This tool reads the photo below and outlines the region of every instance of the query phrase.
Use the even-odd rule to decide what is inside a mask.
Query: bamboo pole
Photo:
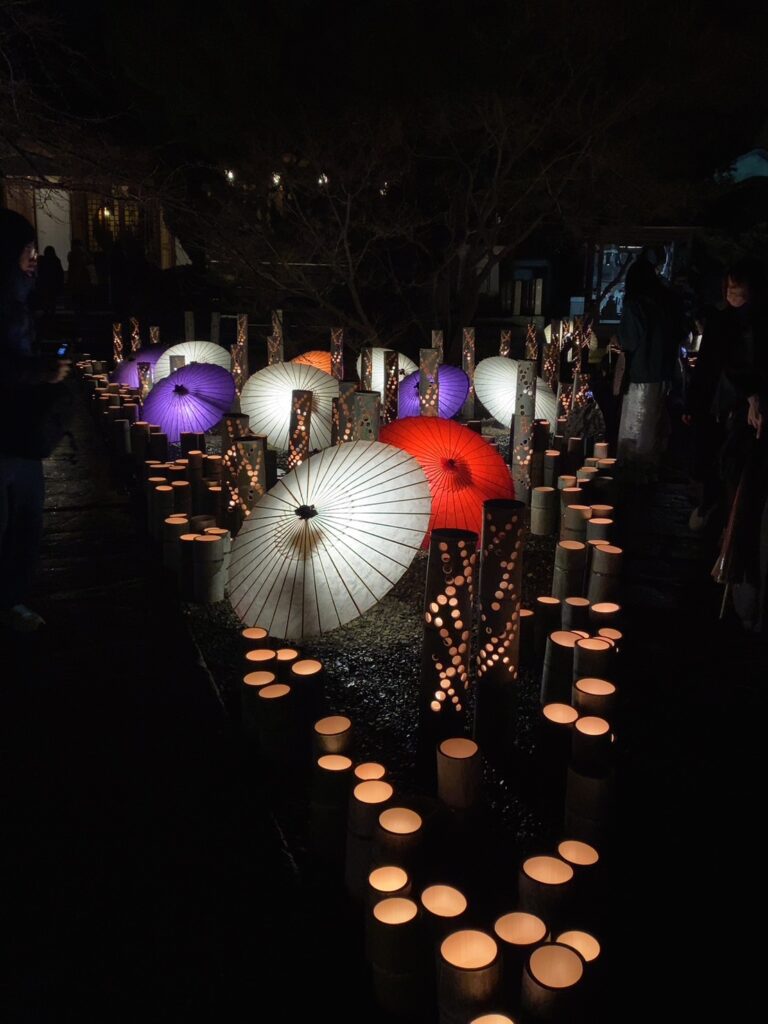
[[[534,362],[526,359],[518,362],[515,408],[510,449],[510,460],[516,497],[527,505],[530,501],[531,484],[531,465],[533,442],[533,427],[535,415],[536,381],[536,367]]]
[[[467,810],[477,803],[482,784],[482,760],[479,747],[474,741],[461,737],[455,737],[443,741],[437,748],[437,787],[438,797],[447,807],[458,810]]]
[[[462,368],[469,380],[469,390],[462,409],[462,419],[471,420],[475,415],[475,393],[474,386],[475,356],[476,348],[475,329],[470,326],[462,329]]]
[[[583,589],[584,571],[586,556],[586,547],[582,542],[566,540],[559,542],[556,548],[552,590],[552,595],[563,600],[567,597],[580,595]],[[588,594],[590,601],[592,601],[592,595]]]
[[[291,412],[288,441],[288,454],[287,467],[289,471],[298,467],[310,456],[310,438],[312,403],[312,391],[297,389],[292,391]]]
[[[518,878],[518,895],[521,909],[538,917],[545,921],[552,927],[555,923],[568,916],[568,899],[572,892],[574,873],[573,868],[559,857],[545,855],[529,857],[521,865]]]
[[[501,916],[494,922],[493,931],[500,948],[502,961],[504,1005],[516,1011],[519,1005],[523,969],[531,952],[547,937],[548,929],[544,921],[536,915],[522,911],[515,911]]]
[[[573,674],[574,649],[579,638],[577,634],[571,631],[557,630],[551,633],[547,641],[541,680],[540,702],[542,706],[555,702],[565,703],[570,699]]]
[[[440,1024],[466,1024],[467,1020],[492,1007],[499,994],[502,974],[500,957],[497,943],[488,933],[472,929],[464,929],[453,933],[446,937],[440,945],[438,963],[438,1007]]]
[[[531,497],[530,530],[533,535],[546,536],[556,532],[559,526],[560,514],[560,506],[557,492],[553,486],[539,486],[532,490]]]
[[[332,715],[316,721],[313,727],[313,748],[317,756],[324,754],[343,754],[348,756],[352,748],[353,737],[352,722],[348,717],[341,715]]]

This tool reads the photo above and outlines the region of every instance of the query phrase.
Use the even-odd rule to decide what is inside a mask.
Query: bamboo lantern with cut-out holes
[[[221,418],[218,428],[218,432],[221,439],[221,445],[222,453],[234,442],[242,438],[250,435],[250,420],[247,415],[239,413],[230,413]],[[194,450],[202,446],[193,443],[189,446]]]
[[[440,943],[437,977],[439,1024],[461,1024],[484,1011],[493,1009],[500,995],[502,976],[502,968],[497,941],[488,933],[473,929],[465,929],[451,933]]]
[[[523,502],[504,499],[493,499],[483,503],[478,613],[478,649],[476,665],[477,681],[475,735],[491,756],[495,756],[501,747],[508,748],[514,716],[515,683],[518,677],[519,655],[519,614],[521,603],[523,549],[525,540],[524,507]],[[456,598],[449,598],[447,605],[449,617],[454,613],[450,603]]]
[[[160,330],[159,326],[155,325],[151,325],[149,328],[149,340],[150,346],[158,345],[160,342]]]
[[[534,914],[523,911],[514,911],[498,918],[493,927],[494,934],[499,944],[502,958],[504,1005],[516,1010],[519,1008],[522,977],[524,967],[531,952],[546,939],[548,932],[547,924],[539,917]]]
[[[167,461],[169,448],[167,435],[161,431],[152,431],[150,427],[150,434],[148,439],[147,452],[149,457],[163,462]]]
[[[587,505],[575,503],[564,506],[562,515],[560,536],[560,540],[575,540],[585,544],[587,537],[587,530],[588,522],[591,516],[591,508]]]
[[[478,745],[472,740],[462,737],[454,737],[443,741],[437,748],[437,786],[438,798],[448,807],[455,810],[467,810],[477,804],[482,784],[482,757]]]
[[[590,605],[588,599],[578,596],[573,596],[565,599],[562,603],[562,629],[566,631],[572,631],[577,630],[588,631],[589,623],[589,609]]]
[[[137,318],[132,316],[130,317],[131,333],[130,344],[132,353],[138,352],[141,346],[141,337],[140,324]]]
[[[541,664],[544,657],[547,641],[550,634],[561,627],[561,599],[545,595],[536,598],[534,624],[535,652],[535,662]]]
[[[399,355],[397,351],[391,350],[384,350],[384,392],[381,413],[381,419],[386,424],[393,422],[398,417],[398,390],[400,381],[399,372]]]
[[[527,961],[522,979],[521,1007],[527,1021],[551,1024],[569,1024],[576,1019],[580,994],[580,985],[584,972],[584,962],[580,954],[569,946],[556,943],[546,943],[532,952]]]
[[[124,348],[122,334],[122,323],[113,323],[113,361],[116,367],[123,361],[123,352]]]
[[[502,329],[500,333],[499,356],[509,358],[511,351],[512,331],[509,329]]]
[[[533,428],[535,416],[536,384],[536,364],[528,359],[518,361],[515,404],[510,447],[510,462],[516,497],[527,505],[530,501],[531,484],[531,465],[533,441]]]
[[[557,449],[547,449],[544,453],[543,478],[543,485],[557,489],[558,479],[560,471],[561,454]]]
[[[366,955],[372,967],[373,987],[377,1001],[388,1014],[398,1017],[411,1013],[422,1001],[423,969],[420,953],[420,926],[418,905],[410,898],[397,896],[381,899],[369,912],[366,922]]]
[[[370,909],[383,899],[397,897],[410,897],[412,888],[411,880],[407,871],[399,865],[391,865],[387,864],[373,869],[368,876],[366,894],[366,903]]]
[[[267,366],[284,362],[284,331],[283,310],[273,310],[271,315],[272,329],[271,333],[267,338]]]
[[[419,715],[418,761],[422,774],[429,779],[435,779],[435,746],[444,739],[463,734],[466,717],[466,693],[470,684],[470,653],[473,608],[474,604],[477,534],[470,531],[456,530],[432,530],[426,578],[423,619],[424,625]]]
[[[622,563],[622,549],[611,545],[603,545],[593,551],[589,576],[587,595],[593,604],[598,604],[615,600],[619,589]]]
[[[420,350],[419,371],[419,415],[435,417],[439,416],[439,376],[440,354],[435,348],[424,348]]]
[[[331,715],[318,720],[313,727],[313,748],[316,754],[342,754],[349,755],[352,748],[353,739],[352,720],[345,715]]]
[[[581,715],[596,715],[610,720],[615,711],[616,694],[617,690],[615,684],[609,680],[597,677],[585,677],[574,680],[572,692],[572,703]]]
[[[533,665],[535,656],[535,611],[532,609],[521,608],[519,613],[520,619],[520,645],[519,664],[521,668],[528,668]]]
[[[250,515],[257,502],[266,492],[266,436],[251,436],[232,440],[223,451],[222,462],[222,485],[225,497],[225,520],[234,536],[238,533],[243,523]]]
[[[550,927],[568,915],[568,898],[572,895],[574,873],[573,868],[558,856],[540,855],[527,858],[521,865],[518,880],[518,896],[521,909],[537,916],[547,923]]]
[[[353,401],[353,397],[357,389],[357,382],[351,381],[339,381],[339,397],[333,400],[331,439],[332,444],[339,444],[354,441],[355,411]]]
[[[538,486],[531,491],[530,531],[533,535],[546,536],[557,532],[560,520],[560,505],[557,491],[552,486]]]
[[[355,785],[351,794],[348,809],[345,869],[345,880],[348,891],[356,900],[361,900],[364,896],[370,865],[372,841],[378,821],[378,816],[392,800],[394,793],[392,785],[384,781],[367,780]]]
[[[465,327],[462,331],[462,368],[469,381],[469,390],[462,409],[462,416],[464,420],[472,419],[475,415],[475,399],[474,380],[476,345],[475,329],[471,327]]]
[[[205,534],[198,537],[193,547],[193,590],[194,600],[200,603],[216,603],[224,600],[225,592],[224,555],[222,537]]]
[[[298,468],[310,455],[310,438],[312,403],[312,391],[298,390],[292,390],[291,405],[291,411],[288,441],[288,452],[287,467],[289,471]]]
[[[360,351],[360,389],[369,392],[373,390],[373,351],[371,346],[363,346]]]
[[[331,329],[330,347],[331,361],[331,375],[340,382],[344,379],[344,331],[342,327]]]
[[[189,531],[189,522],[187,516],[173,515],[164,520],[162,533],[163,541],[163,566],[177,573],[180,565],[180,537]]]
[[[137,375],[139,387],[139,398],[142,404],[143,404],[152,388],[153,382],[153,368],[151,363],[139,360],[137,364]]]
[[[277,680],[274,672],[264,669],[258,669],[246,672],[242,678],[240,689],[241,718],[244,731],[249,735],[256,736],[258,727],[258,690],[265,686],[276,684]]]
[[[423,816],[411,808],[400,806],[391,806],[380,813],[373,838],[372,861],[377,864],[396,864],[402,866],[412,874],[418,872],[423,848],[425,833]]]
[[[235,384],[237,399],[241,395],[243,387],[249,376],[248,329],[248,314],[237,314],[236,323],[236,339],[230,350],[232,370],[232,374]]]
[[[565,540],[559,542],[556,547],[552,588],[552,595],[562,600],[570,596],[576,596],[582,594],[586,556],[586,545],[578,541]],[[588,594],[590,601],[592,597]]]
[[[355,390],[351,396],[351,404],[353,421],[352,436],[352,441],[378,441],[381,416],[381,397],[379,392],[363,390]]]

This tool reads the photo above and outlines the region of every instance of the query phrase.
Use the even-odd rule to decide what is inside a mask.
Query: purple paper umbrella
[[[235,383],[230,373],[218,365],[193,363],[179,369],[157,383],[148,396],[143,407],[143,415],[146,421],[159,425],[171,441],[179,441],[181,432],[190,431],[202,432],[216,425],[230,409],[235,396]]]
[[[469,380],[464,371],[457,367],[449,365],[440,365],[438,375],[439,394],[438,413],[439,417],[449,419],[459,412],[469,392]],[[419,370],[407,376],[399,385],[398,400],[398,418],[418,416],[420,412],[419,405]]]
[[[138,363],[143,362],[150,363],[153,368],[165,350],[162,346],[158,345],[132,353],[120,363],[110,375],[110,380],[115,383],[134,388],[140,388],[140,382],[138,376]]]

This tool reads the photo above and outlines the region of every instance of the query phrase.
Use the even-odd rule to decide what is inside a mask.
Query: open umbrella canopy
[[[439,367],[438,378],[439,391],[438,414],[440,418],[451,418],[459,412],[467,397],[469,390],[469,379],[466,373],[458,367],[444,364]],[[401,418],[419,415],[419,384],[420,374],[418,370],[400,382],[398,396],[398,414]]]
[[[507,466],[499,454],[478,434],[453,420],[430,417],[414,417],[395,421],[382,429],[380,435],[381,440],[407,451],[418,460],[428,480],[432,496],[432,514],[429,530],[448,528],[481,532],[483,502],[489,499],[514,498],[514,488]]]
[[[171,372],[170,356],[184,356],[186,361],[185,366],[193,363],[208,364],[213,364],[229,371],[231,367],[231,354],[221,346],[209,341],[186,341],[167,348],[156,363],[154,373],[155,382],[168,376]]]
[[[327,448],[331,443],[332,400],[339,395],[338,381],[329,374],[307,364],[288,362],[273,364],[252,375],[245,384],[240,399],[241,411],[249,416],[251,430],[257,434],[267,436],[269,445],[281,450],[287,449],[291,410],[292,391],[297,390],[307,390],[313,392],[310,431],[310,446],[314,449]]]
[[[229,588],[231,602],[238,616],[249,626],[262,625],[271,635],[295,640],[324,633],[354,619],[380,601],[406,570],[420,546],[430,519],[430,488],[417,461],[400,449],[378,442],[359,441],[332,447],[313,456],[283,478],[259,501],[234,542],[230,565]]]
[[[234,380],[228,371],[216,365],[194,363],[179,369],[155,385],[143,405],[143,415],[148,421],[159,425],[171,441],[179,441],[181,432],[190,431],[204,432],[215,426],[230,409],[235,396]]]
[[[517,360],[496,356],[484,359],[477,365],[474,375],[474,384],[477,397],[496,420],[504,426],[510,427],[514,412],[517,382]],[[557,418],[557,399],[548,385],[542,378],[537,377],[535,415],[537,419],[545,419],[554,424]]]
[[[385,368],[384,359],[385,353],[393,350],[382,347],[372,347],[372,385],[371,390],[379,392],[384,398],[385,386]],[[399,374],[401,378],[405,377],[418,369],[415,363],[403,353],[398,352],[399,362]],[[358,356],[356,364],[357,374],[361,376],[361,357]]]
[[[293,363],[309,365],[314,367],[330,375],[331,373],[331,356],[330,352],[319,350],[311,350],[295,357],[290,361]]]
[[[140,385],[138,374],[138,364],[143,362],[152,365],[153,382],[156,378],[155,373],[156,365],[165,351],[161,346],[157,345],[131,353],[119,363],[110,375],[111,382],[138,389]]]

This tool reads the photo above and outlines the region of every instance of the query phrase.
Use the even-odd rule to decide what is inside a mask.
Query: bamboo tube
[[[572,906],[574,921],[589,922],[593,915],[600,882],[601,864],[598,850],[591,844],[576,839],[565,839],[558,844],[558,854],[574,869],[574,898]]]
[[[509,1017],[504,1014],[496,1013],[489,1013],[474,1018],[469,1024],[515,1024],[515,1022]]]
[[[440,942],[448,933],[455,931],[458,923],[467,910],[468,904],[466,897],[461,891],[454,887],[441,884],[434,884],[425,888],[421,893],[420,900],[426,928],[431,937]]]
[[[474,380],[476,353],[476,343],[475,328],[465,327],[462,331],[462,369],[466,374],[469,381],[469,388],[467,397],[462,408],[462,417],[465,421],[471,421],[476,414]]]
[[[228,590],[228,577],[231,558],[232,538],[229,530],[221,527],[213,526],[205,528],[203,532],[207,535],[215,536],[220,538],[222,542],[223,562],[223,567],[225,582],[225,590]]]
[[[438,963],[438,1007],[440,1024],[464,1024],[469,1019],[485,1010],[491,1009],[500,991],[502,971],[497,942],[488,934],[478,930],[467,929],[454,932],[441,942]]]
[[[223,546],[221,538],[204,534],[197,538],[193,547],[193,590],[194,600],[200,603],[214,603],[224,600],[225,580],[223,568]]]
[[[263,670],[247,672],[243,677],[240,688],[241,710],[241,719],[244,730],[249,734],[256,735],[258,727],[258,692],[262,687],[275,684],[277,681],[274,672]]]
[[[411,880],[406,870],[397,865],[383,865],[372,870],[368,876],[366,897],[370,909],[384,898],[399,897],[408,897],[411,893]]]
[[[576,596],[566,598],[562,603],[562,620],[561,627],[563,631],[586,630],[589,623],[589,614],[590,603],[586,598]]]
[[[578,467],[582,465],[584,454],[584,445],[583,438],[579,437],[569,437],[567,440],[565,458],[566,465],[570,473],[575,473]]]
[[[215,481],[220,481],[222,477],[223,467],[222,456],[217,454],[202,455],[203,476],[206,480]]]
[[[613,520],[609,518],[597,517],[592,516],[586,523],[586,540],[602,540],[610,543],[613,526]]]
[[[593,677],[585,677],[574,680],[572,692],[572,703],[581,715],[594,715],[610,719],[614,712],[616,696],[616,686],[611,682],[605,679]]]
[[[561,619],[561,602],[559,598],[545,595],[536,598],[534,624],[535,662],[541,663],[544,657],[547,642],[549,635],[560,627]]]
[[[609,456],[609,446],[607,442],[594,442],[593,455],[596,460],[606,460]]]
[[[184,431],[180,433],[180,449],[185,456],[188,456],[189,452],[194,451],[205,452],[205,435],[203,432],[191,431]]]
[[[600,769],[607,767],[611,755],[612,741],[612,735],[609,722],[603,717],[588,715],[582,716],[575,722],[572,737],[573,760],[578,765],[584,767],[594,767]]]
[[[577,482],[578,486],[582,486],[582,482],[591,482],[598,474],[598,467],[583,465],[576,471]]]
[[[543,706],[538,724],[538,746],[540,753],[539,775],[543,794],[545,799],[552,793],[560,797],[564,782],[564,769],[570,755],[572,743],[571,737],[573,725],[578,718],[578,712],[567,703],[553,702]]]
[[[297,735],[295,714],[291,687],[285,684],[276,683],[260,687],[257,691],[258,710],[257,715],[258,738],[260,751],[267,761],[284,764],[296,757]]]
[[[149,424],[144,421],[136,421],[131,424],[130,430],[131,438],[131,450],[137,465],[140,466],[145,462],[149,436]]]
[[[273,672],[277,679],[277,661],[276,652],[268,648],[255,648],[245,652],[244,659],[247,670],[267,670]]]
[[[353,765],[351,759],[345,755],[335,754],[323,754],[315,758],[311,789],[311,799],[313,803],[326,807],[346,811],[354,777],[352,769]]]
[[[168,440],[167,436],[164,432],[160,431],[153,432],[150,426],[150,434],[148,439],[147,452],[150,458],[155,458],[166,462],[168,458]]]
[[[530,954],[548,935],[547,925],[536,915],[522,911],[516,911],[499,917],[493,927],[494,934],[499,944],[502,958],[504,1003],[516,1010],[519,1006],[522,975],[525,964]]]
[[[177,481],[186,480],[186,466],[178,462],[169,463],[167,467],[168,481],[170,483]]]
[[[410,808],[393,806],[386,809],[380,813],[374,835],[374,856],[377,863],[401,865],[412,873],[417,869],[424,839],[424,824],[422,816]]]
[[[384,779],[386,775],[386,769],[384,765],[378,762],[364,762],[354,767],[354,776],[360,781],[376,781]]]
[[[598,462],[598,468],[601,473],[611,474],[617,463],[617,459],[613,458],[601,458]]]
[[[533,535],[544,536],[557,532],[559,519],[558,492],[552,486],[540,486],[534,488],[531,493],[530,529]]]
[[[589,677],[595,677],[607,679],[613,675],[615,652],[610,641],[604,638],[591,637],[587,639],[579,639],[576,644],[573,659],[573,680]]]
[[[615,504],[616,498],[616,489],[614,477],[601,474],[596,477],[592,483],[592,501],[599,500],[609,503]]]
[[[173,493],[173,504],[174,512],[178,514],[191,515],[191,490],[189,482],[185,480],[174,480],[171,485]]]
[[[549,421],[542,419],[538,419],[533,422],[531,444],[530,479],[532,488],[544,485],[544,466],[550,427]]]
[[[352,415],[352,433],[351,440],[356,441],[362,440],[371,441],[378,441],[381,418],[381,397],[380,392],[357,390],[350,395],[350,403]]]
[[[529,668],[533,663],[535,655],[535,614],[534,610],[521,608],[519,613],[520,633],[520,668]]]
[[[300,658],[300,653],[297,649],[290,647],[281,647],[276,650],[278,682],[293,684],[291,668]],[[322,752],[335,753],[339,751],[324,751]]]
[[[262,627],[256,626],[252,627],[247,627],[241,630],[240,634],[242,642],[245,644],[247,650],[266,647],[269,643],[270,638],[268,630]]]
[[[561,459],[560,452],[556,449],[548,449],[544,452],[543,485],[557,488],[558,477],[560,473],[560,465]]]
[[[439,374],[440,354],[438,350],[433,348],[421,348],[420,352],[419,367],[419,408],[421,416],[439,416]]]
[[[574,649],[579,639],[573,631],[557,630],[550,634],[547,643],[543,665],[541,685],[540,700],[542,706],[555,702],[567,702],[570,698],[573,674]]]
[[[178,581],[180,597],[183,601],[191,601],[193,597],[193,545],[199,534],[192,532],[182,534],[179,539],[179,552],[180,556]]]
[[[583,494],[581,487],[577,486],[568,486],[560,489],[561,516],[564,515],[565,508],[571,505],[579,505],[583,504],[582,500]]]
[[[584,467],[591,467],[597,469],[598,459],[594,457],[587,457],[584,461]]]
[[[349,893],[359,901],[364,897],[370,863],[372,839],[378,820],[378,816],[394,795],[394,788],[388,782],[371,780],[358,783],[353,789],[349,802],[345,867],[345,881]]]
[[[291,663],[290,674],[290,682],[296,693],[303,716],[310,721],[315,720],[322,702],[323,691],[324,671],[322,662],[316,659],[305,659],[301,658]]]
[[[533,443],[533,426],[535,414],[536,379],[536,365],[531,359],[518,360],[515,406],[510,443],[510,462],[516,497],[527,505],[530,500],[530,492],[532,487],[531,470]]]
[[[146,486],[150,486],[150,480],[153,478],[163,483],[167,482],[167,472],[166,465],[158,460],[145,460],[143,474],[144,482]]]
[[[150,534],[157,542],[161,539],[164,520],[172,515],[174,511],[173,500],[173,490],[170,485],[163,483],[152,487],[149,493],[149,520],[148,525]]]
[[[621,606],[614,602],[600,602],[591,604],[589,617],[593,629],[608,626],[614,626],[620,617],[621,611]]]
[[[312,400],[313,394],[311,390],[296,389],[292,391],[291,404],[291,413],[288,437],[288,456],[287,467],[289,471],[301,465],[308,458],[310,451],[310,436],[312,412]]]
[[[552,590],[552,595],[562,600],[569,596],[576,596],[581,594],[583,588],[584,570],[586,558],[586,547],[582,542],[566,540],[559,542],[556,548]],[[591,594],[588,594],[589,600],[593,600]]]
[[[612,518],[615,510],[615,506],[606,504],[597,504],[593,503],[591,506],[592,510],[592,518]]]
[[[557,489],[562,490],[566,488],[572,488],[576,486],[576,475],[564,474],[557,477]]]
[[[527,962],[522,978],[521,1005],[527,1020],[548,1022],[548,1024],[570,1024],[575,1019],[579,984],[584,972],[584,964],[580,955],[570,947],[556,943],[547,943],[532,952]]]
[[[478,745],[474,741],[461,737],[454,737],[444,741],[437,746],[437,766],[438,798],[448,807],[459,810],[465,810],[475,805],[478,799],[482,783],[482,761]]]
[[[193,530],[198,533],[204,533],[207,529],[216,527],[215,517],[205,514],[207,515],[193,515],[190,519],[190,525]]]
[[[398,389],[400,380],[399,373],[399,354],[393,350],[384,350],[384,375],[385,385],[381,409],[382,421],[387,424],[395,420],[398,414]]]
[[[559,857],[546,855],[529,857],[521,865],[518,882],[518,892],[521,909],[533,914],[551,925],[562,918],[567,909],[567,904],[574,876],[573,868]]]
[[[622,549],[611,545],[604,545],[594,551],[590,571],[587,595],[593,604],[608,602],[614,600],[618,592],[622,560]]]
[[[352,746],[352,722],[347,716],[335,715],[320,719],[313,725],[313,748],[316,754],[348,754]]]
[[[165,519],[163,525],[163,566],[178,573],[180,565],[180,537],[189,531],[189,524],[187,518],[183,516],[172,516]]]
[[[623,641],[623,633],[619,630],[612,627],[602,627],[597,630],[597,635],[598,637],[610,640],[614,644],[616,653],[620,653]]]
[[[591,934],[582,930],[572,930],[559,933],[555,941],[559,944],[567,946],[579,953],[587,965],[593,963],[600,957],[601,949],[599,941]]]
[[[591,509],[588,505],[570,504],[563,508],[560,536],[561,540],[575,540],[585,544],[587,538],[588,522],[591,516]]]
[[[123,413],[131,425],[138,420],[139,412],[139,405],[133,401],[126,401],[123,405]]]
[[[411,898],[396,896],[383,898],[371,910],[366,921],[366,952],[368,960],[384,972],[396,975],[411,975],[419,959],[419,948],[418,905]]]

